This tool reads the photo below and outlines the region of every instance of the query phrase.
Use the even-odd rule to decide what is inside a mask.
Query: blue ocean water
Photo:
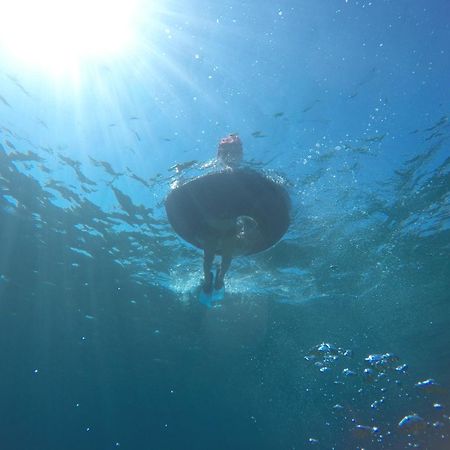
[[[135,24],[136,40],[124,55],[85,60],[71,73],[46,73],[0,49],[0,441],[4,450],[155,449],[421,449],[442,450],[450,448],[450,281],[449,69],[450,36],[447,1],[333,0],[261,2],[158,1],[141,4]],[[196,292],[202,276],[202,254],[175,235],[165,216],[164,201],[172,183],[205,173],[204,165],[214,159],[219,138],[236,131],[242,137],[246,162],[283,182],[292,199],[292,224],[282,241],[264,253],[234,260],[226,281],[226,296],[220,307],[208,309],[197,303]]]

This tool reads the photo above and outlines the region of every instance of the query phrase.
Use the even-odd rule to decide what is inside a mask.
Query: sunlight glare
[[[108,57],[124,50],[133,38],[133,24],[136,14],[138,0],[0,0],[2,23],[0,29],[0,47],[11,55],[25,62],[51,70],[63,71],[80,64],[84,59]]]

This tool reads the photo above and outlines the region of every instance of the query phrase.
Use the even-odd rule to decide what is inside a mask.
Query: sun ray
[[[28,65],[52,72],[65,72],[75,70],[85,59],[100,58],[116,54],[124,50],[133,39],[133,27],[139,0],[42,0],[38,2],[34,0],[0,0],[2,15],[2,25],[0,29],[0,47],[11,57],[15,58]]]

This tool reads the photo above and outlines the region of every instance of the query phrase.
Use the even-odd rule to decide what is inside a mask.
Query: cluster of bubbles
[[[408,365],[401,362],[399,357],[392,353],[372,354],[360,359],[356,359],[352,350],[338,347],[332,344],[324,342],[313,347],[304,357],[313,367],[326,376],[329,383],[326,388],[324,398],[331,403],[331,413],[336,420],[345,421],[338,426],[350,435],[345,444],[352,448],[360,449],[367,448],[438,448],[446,443],[450,446],[448,430],[450,419],[440,399],[448,399],[449,393],[446,388],[431,378],[420,381],[411,381]],[[309,438],[309,444],[321,444],[317,436]]]

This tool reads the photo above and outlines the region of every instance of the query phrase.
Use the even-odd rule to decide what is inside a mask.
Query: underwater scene
[[[17,0],[2,3],[0,43],[0,444],[1,450],[97,450],[260,449],[275,450],[450,449],[450,26],[447,0],[226,0],[219,2],[200,0]],[[234,166],[220,153],[230,142],[239,144],[239,160]],[[197,192],[169,205],[171,196],[195,182]],[[237,252],[252,233],[265,243]],[[225,191],[203,182],[226,175]],[[216,232],[213,245],[203,233],[206,221]],[[207,267],[209,249],[216,257],[211,268]],[[213,292],[206,292],[210,271]],[[185,231],[187,216],[194,226]]]

